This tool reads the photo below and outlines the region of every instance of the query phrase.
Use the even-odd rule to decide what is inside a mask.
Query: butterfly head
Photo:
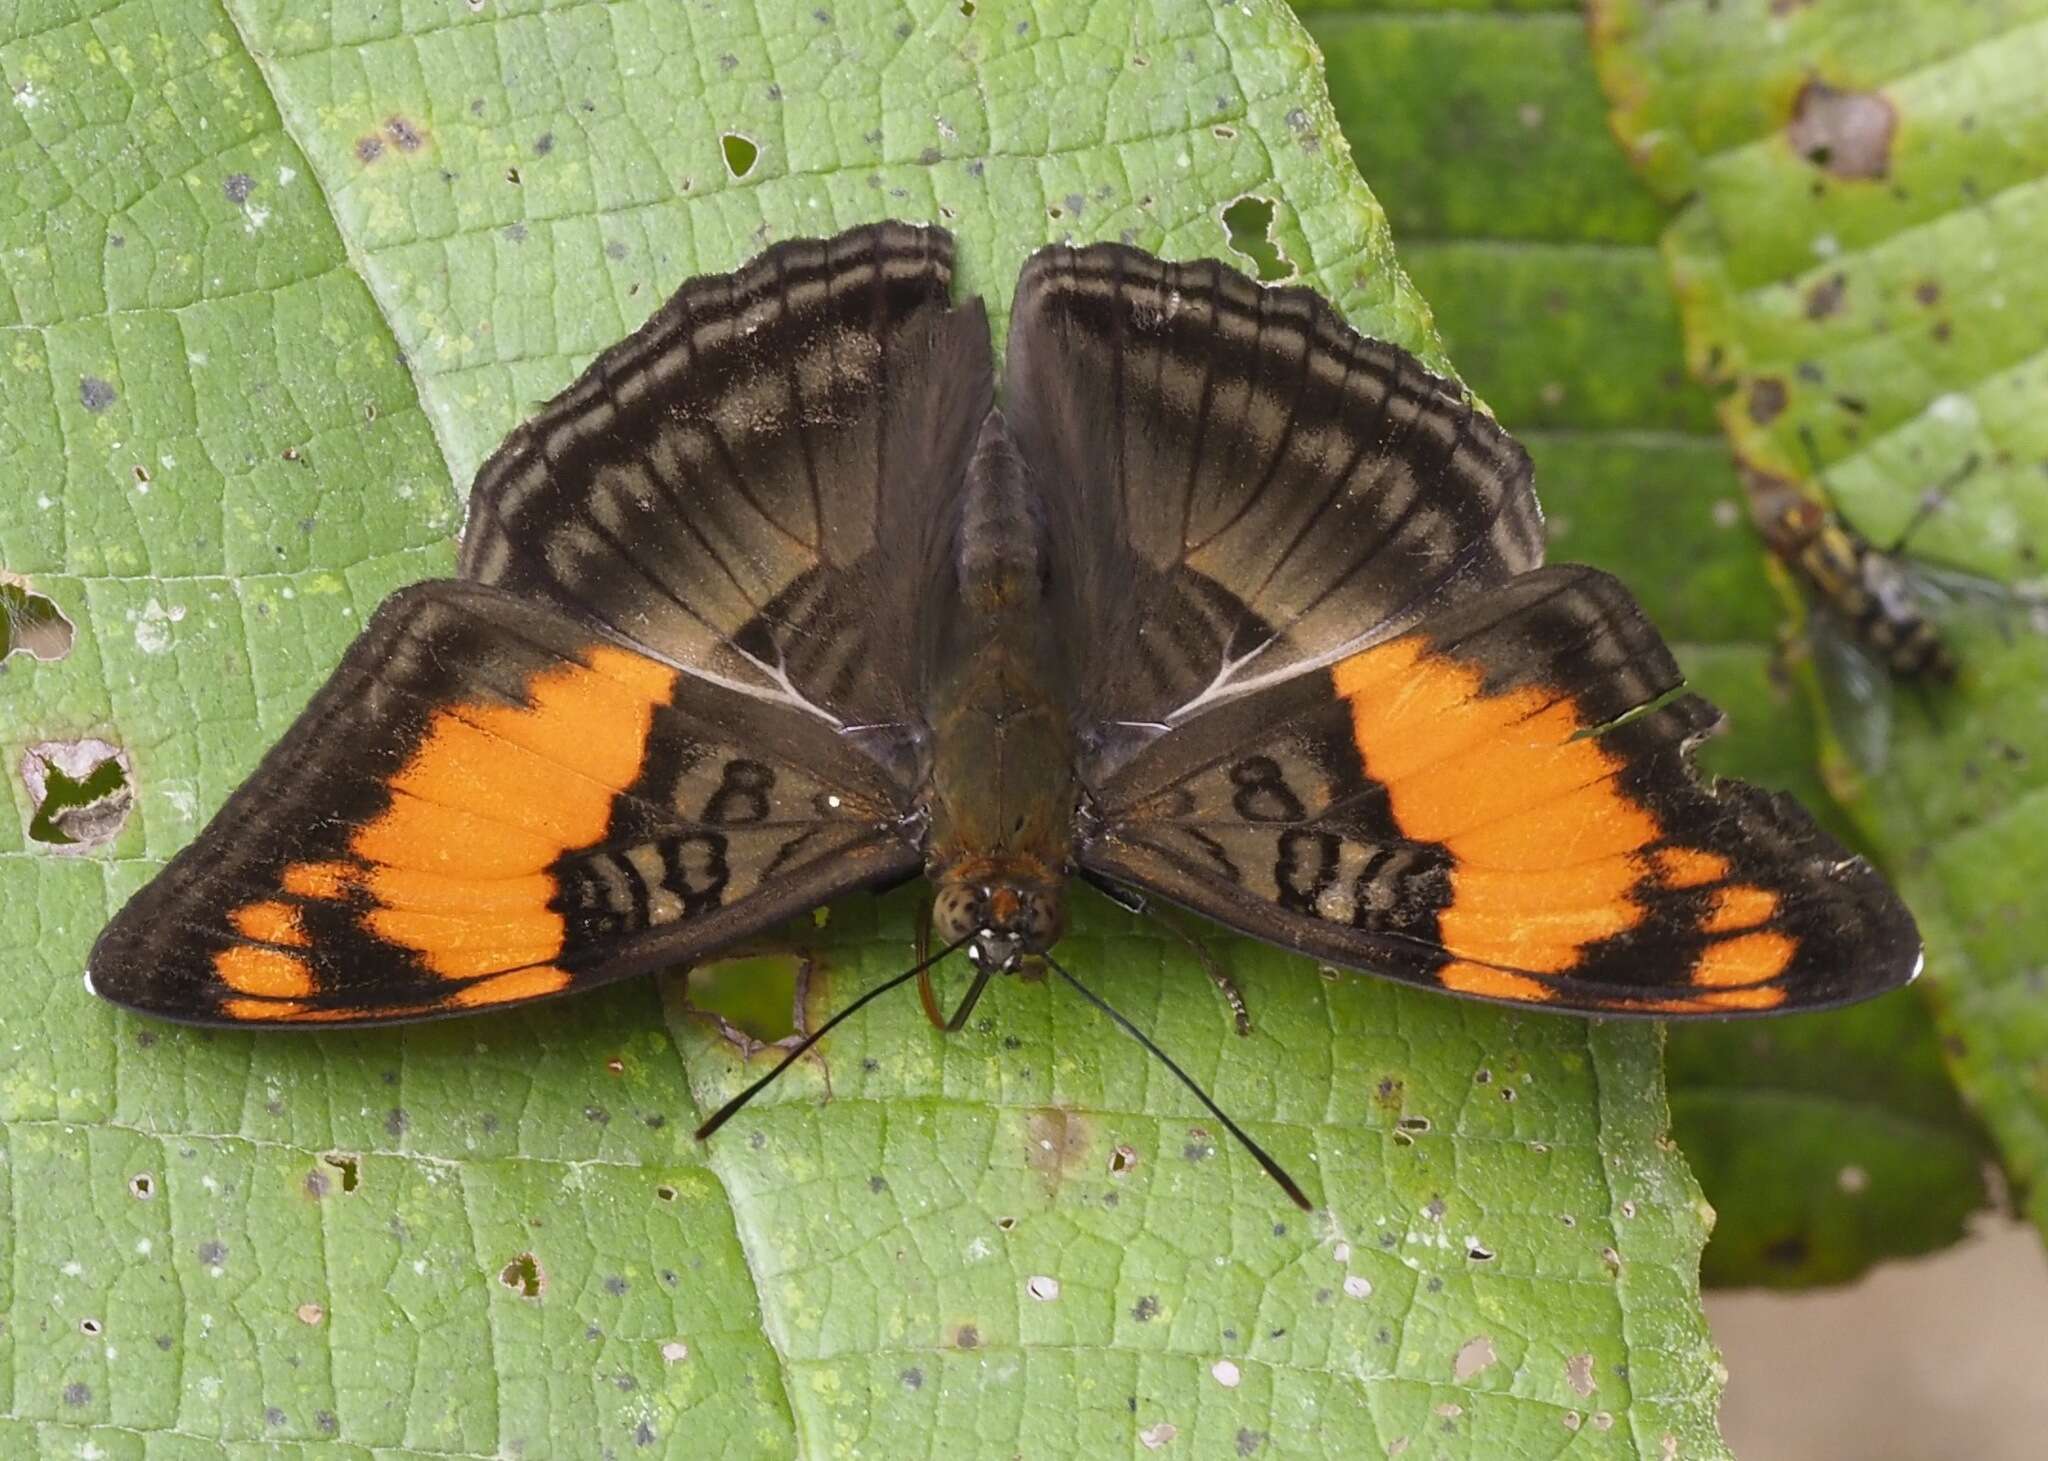
[[[933,915],[935,933],[945,944],[966,940],[968,956],[977,966],[997,972],[1014,972],[1024,956],[1043,953],[1056,943],[1064,931],[1064,897],[1059,881],[983,867],[938,879]]]

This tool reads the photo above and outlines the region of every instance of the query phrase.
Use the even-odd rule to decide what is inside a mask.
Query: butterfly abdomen
[[[1047,599],[1052,591],[1043,520],[1000,412],[989,414],[963,494],[952,567],[958,578],[957,608],[935,636],[926,675],[926,709],[934,747],[926,804],[931,816],[927,873],[939,887],[938,920],[942,933],[985,916],[1034,934],[1034,950],[1056,934],[1062,921],[1058,894],[1071,860],[1077,787],[1071,710],[1061,695],[1063,654]]]

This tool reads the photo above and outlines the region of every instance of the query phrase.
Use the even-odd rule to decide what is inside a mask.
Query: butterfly
[[[987,979],[1057,947],[1072,877],[1159,898],[1258,939],[1417,986],[1537,1010],[1671,1017],[1750,1015],[1834,1006],[1906,983],[1920,962],[1915,924],[1881,878],[1782,796],[1693,774],[1688,752],[1718,725],[1624,586],[1590,567],[1542,566],[1543,528],[1525,451],[1463,392],[1393,345],[1361,337],[1315,292],[1261,286],[1218,262],[1170,263],[1121,244],[1045,247],[1022,267],[999,373],[982,303],[952,300],[954,244],[940,229],[889,222],[773,246],[735,273],[694,280],[503,443],[475,480],[456,578],[413,585],[385,601],[300,717],[208,827],[114,918],[91,951],[88,986],[115,1003],[169,1019],[242,1026],[365,1025],[506,1007],[691,962],[852,891],[929,878],[936,934]]]

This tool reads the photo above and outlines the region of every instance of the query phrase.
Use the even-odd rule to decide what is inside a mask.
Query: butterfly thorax
[[[927,713],[934,745],[925,805],[930,819],[926,853],[927,875],[935,886],[934,927],[945,942],[971,938],[970,953],[985,966],[1004,969],[1056,942],[1064,927],[1063,887],[1071,862],[1077,785],[1070,709],[1060,687],[1071,681],[1048,601],[1052,588],[1044,525],[1001,417],[992,414],[970,469],[950,566],[958,588],[951,610],[932,637],[926,676]]]

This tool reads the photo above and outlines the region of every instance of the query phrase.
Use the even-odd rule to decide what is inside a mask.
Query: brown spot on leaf
[[[1583,1352],[1569,1357],[1566,1363],[1566,1382],[1579,1397],[1590,1397],[1597,1387],[1593,1378],[1594,1358],[1592,1354]]]
[[[956,1347],[963,1350],[973,1350],[978,1348],[981,1342],[978,1328],[971,1324],[963,1324],[955,1331],[954,1340]]]
[[[1815,284],[1807,293],[1804,306],[1807,319],[1817,321],[1829,318],[1840,312],[1845,299],[1847,288],[1847,275],[1838,272]]]
[[[1942,296],[1941,285],[1936,281],[1930,279],[1921,281],[1914,289],[1914,298],[1921,305],[1931,307],[1939,301]]]
[[[401,152],[412,153],[422,150],[426,141],[426,135],[416,123],[402,115],[393,115],[384,122],[384,134]]]
[[[1042,1180],[1049,1191],[1058,1188],[1069,1170],[1083,1160],[1090,1144],[1091,1136],[1089,1124],[1084,1117],[1060,1107],[1048,1107],[1031,1112],[1025,1121],[1026,1163]]]
[[[1784,412],[1788,404],[1789,394],[1783,381],[1774,377],[1761,377],[1752,381],[1748,392],[1747,413],[1752,421],[1760,426],[1768,425]]]
[[[1459,1382],[1466,1382],[1497,1362],[1498,1356],[1491,1336],[1481,1335],[1468,1340],[1458,1351],[1453,1362],[1453,1379]]]
[[[366,135],[357,139],[353,150],[358,161],[366,166],[374,164],[382,157],[385,150],[383,140],[373,135]]]
[[[1871,181],[1888,177],[1891,151],[1897,128],[1897,108],[1880,93],[1840,90],[1816,78],[1808,81],[1799,91],[1786,133],[1789,145],[1810,163],[1837,178],[1849,181]]]
[[[545,1291],[546,1277],[536,1257],[531,1252],[519,1254],[504,1266],[499,1275],[500,1282],[525,1298],[538,1299]]]

